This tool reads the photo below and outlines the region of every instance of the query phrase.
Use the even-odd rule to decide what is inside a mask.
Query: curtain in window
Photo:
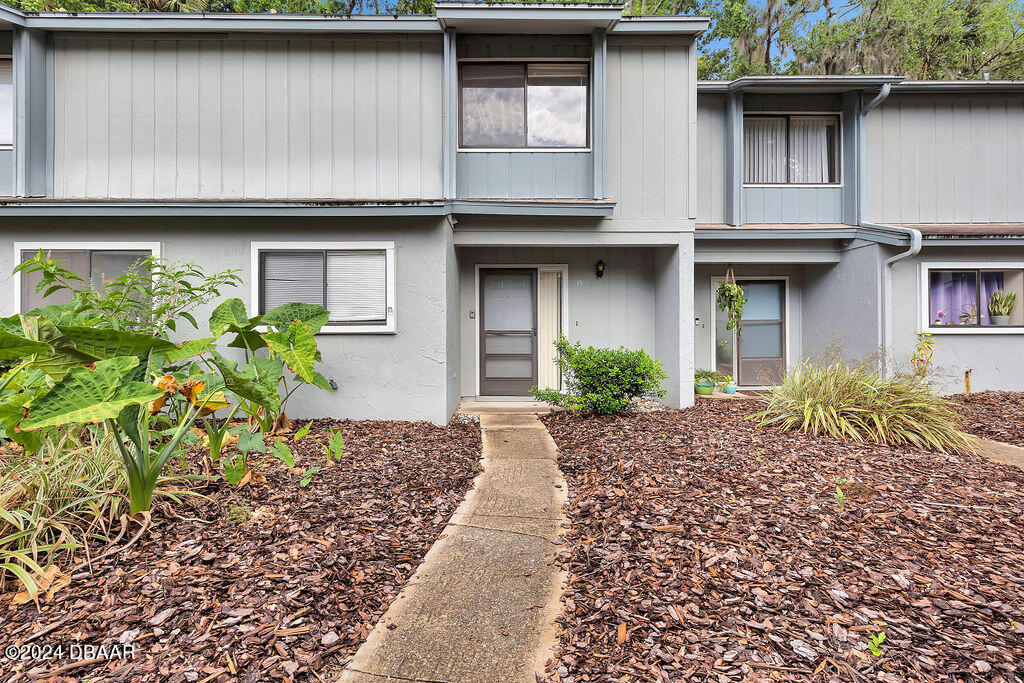
[[[786,118],[751,118],[744,119],[744,183],[787,183],[786,170]]]
[[[831,182],[829,175],[829,156],[828,125],[834,125],[834,118],[793,117],[790,122],[790,183],[826,183]]]
[[[9,146],[13,145],[14,105],[13,94],[13,75],[12,60],[8,58],[0,58],[0,145]]]
[[[330,312],[330,320],[340,322],[354,322],[387,321],[387,279],[385,250],[349,250],[327,252],[327,307]]]
[[[263,313],[285,303],[304,303],[324,305],[324,256],[322,250],[308,252],[272,252],[263,254]]]

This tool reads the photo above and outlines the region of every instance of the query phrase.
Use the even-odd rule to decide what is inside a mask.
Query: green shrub
[[[652,358],[643,350],[629,350],[623,347],[616,349],[584,347],[579,343],[571,344],[562,336],[555,344],[559,354],[554,363],[562,370],[567,389],[565,393],[554,390],[533,388],[531,392],[536,399],[576,411],[610,415],[627,409],[635,397],[663,397],[667,393],[660,385],[666,378],[662,363]]]
[[[839,361],[820,363],[804,361],[790,371],[779,388],[770,393],[766,409],[755,416],[764,425],[775,425],[788,430],[798,429],[813,434],[825,434],[839,438],[893,445],[906,445],[943,452],[964,453],[974,450],[967,435],[960,430],[960,422],[953,403],[937,395],[926,380],[916,375],[882,376],[871,363],[849,364]]]

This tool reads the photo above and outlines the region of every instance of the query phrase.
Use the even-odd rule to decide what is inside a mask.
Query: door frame
[[[760,276],[736,276],[736,281],[740,282],[744,280],[757,281],[784,281],[784,287],[784,365],[787,371],[792,367],[794,355],[793,342],[793,336],[791,332],[791,299],[790,276],[778,276],[768,275]],[[725,276],[711,276],[710,281],[710,304],[711,310],[710,323],[710,358],[713,369],[715,363],[717,318],[719,314],[716,297],[718,283],[725,280]],[[733,347],[734,351],[732,376],[738,380],[736,351],[738,347],[734,339]],[[751,385],[743,385],[743,389],[764,390],[775,388],[775,386]]]
[[[481,302],[480,270],[485,269],[534,269],[538,271],[538,277],[540,271],[557,272],[561,273],[562,277],[561,306],[561,328],[564,335],[568,329],[568,282],[569,268],[568,264],[538,264],[534,263],[520,264],[511,263],[491,264],[483,264],[479,263],[475,265],[474,280],[474,298],[475,322],[474,327],[475,349],[474,353],[475,391],[477,396],[481,396],[481,329],[483,314]],[[535,303],[535,312],[539,310],[540,297],[539,276]]]

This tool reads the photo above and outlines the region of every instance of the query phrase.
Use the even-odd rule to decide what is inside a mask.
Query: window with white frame
[[[1021,307],[1024,297],[1024,268],[978,267],[926,267],[928,326],[932,328],[981,328],[1024,327],[1024,312]]]
[[[744,184],[757,185],[811,184],[840,184],[840,128],[838,115],[744,115]]]
[[[589,64],[581,62],[559,63],[488,63],[464,63],[460,69],[460,147],[486,149],[586,148],[589,143]]]
[[[13,147],[14,129],[14,103],[13,80],[13,63],[11,57],[0,57],[0,149],[9,149]]]
[[[395,267],[393,243],[349,243],[320,248],[311,248],[305,245],[256,245],[259,273],[258,290],[259,312],[263,314],[282,304],[295,302],[321,305],[329,311],[328,331],[348,332],[394,332]]]
[[[111,281],[125,274],[132,268],[148,257],[155,254],[155,248],[106,248],[92,249],[61,245],[52,248],[18,244],[17,248],[19,263],[35,258],[41,247],[47,258],[58,261],[61,267],[73,272],[81,278],[81,287],[92,287],[98,290]],[[20,295],[20,311],[26,312],[48,305],[69,303],[73,294],[65,289],[44,297],[46,291],[36,291],[42,276],[37,272],[31,273],[21,272],[19,281]]]

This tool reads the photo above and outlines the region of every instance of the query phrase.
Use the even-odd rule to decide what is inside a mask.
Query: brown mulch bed
[[[181,681],[314,679],[321,668],[332,668],[355,652],[431,546],[468,489],[480,458],[480,435],[478,425],[457,421],[443,428],[423,422],[317,421],[312,434],[325,441],[324,427],[338,427],[346,438],[343,458],[317,472],[306,489],[298,485],[304,468],[324,464],[324,454],[311,437],[292,444],[296,467],[291,470],[275,459],[257,469],[260,475],[241,488],[229,488],[223,481],[202,492],[209,498],[172,508],[175,516],[155,514],[151,528],[129,551],[106,558],[79,575],[40,607],[0,605],[0,639],[6,645],[30,642],[41,645],[134,643],[135,658],[76,665],[71,661],[0,662],[0,680],[19,680],[65,676],[66,680]]]
[[[744,418],[757,408],[749,401],[703,401],[689,410],[588,419],[560,413],[542,418],[560,448],[560,465],[569,482],[569,516],[572,524],[563,558],[570,575],[562,620],[562,648],[551,669],[552,677],[575,681],[792,679],[801,680],[1020,680],[1024,651],[1024,471],[971,456],[953,456],[846,442],[762,428]],[[881,655],[870,654],[867,638],[884,632]],[[837,480],[847,500],[837,500]]]
[[[1024,392],[992,391],[954,395],[949,398],[961,405],[960,413],[965,419],[965,430],[980,437],[1024,447]]]

